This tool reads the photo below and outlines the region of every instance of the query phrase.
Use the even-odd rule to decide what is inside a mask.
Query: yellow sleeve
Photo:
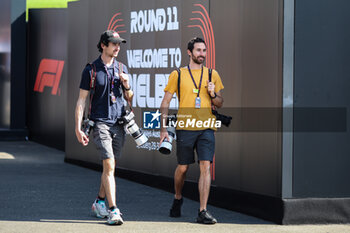
[[[177,70],[174,70],[169,76],[168,83],[164,90],[164,92],[168,92],[167,91],[171,93],[171,94],[175,94],[173,93],[177,92],[178,86],[177,87],[178,83],[177,84],[178,80],[178,74]]]
[[[213,70],[212,73],[212,80],[215,86],[215,92],[217,92],[223,89],[224,89],[224,87],[220,77],[217,71],[215,70]]]

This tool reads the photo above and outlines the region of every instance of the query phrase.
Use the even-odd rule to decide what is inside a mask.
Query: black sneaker
[[[213,224],[217,223],[217,220],[210,214],[208,210],[205,209],[203,210],[198,213],[197,222],[198,223],[209,224]]]
[[[170,217],[180,217],[181,215],[181,207],[183,203],[183,198],[179,199],[181,200],[175,199],[174,200],[172,206],[170,210]]]

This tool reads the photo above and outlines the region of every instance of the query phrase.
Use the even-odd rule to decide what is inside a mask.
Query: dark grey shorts
[[[177,130],[176,133],[177,156],[178,164],[184,165],[191,164],[195,162],[194,150],[196,150],[198,161],[208,161],[212,162],[215,150],[215,140],[214,131],[210,129],[205,130],[200,130],[196,131],[186,130]]]
[[[121,157],[122,153],[122,148],[124,144],[125,140],[125,133],[124,129],[122,125],[109,126],[105,124],[97,121],[93,129],[93,140],[95,144],[97,149],[100,153],[101,157],[101,161],[110,158],[116,158]]]

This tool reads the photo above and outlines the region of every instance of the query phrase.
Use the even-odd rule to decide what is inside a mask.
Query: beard
[[[201,56],[197,56],[199,57],[192,56],[192,61],[197,64],[199,64],[199,65],[204,63],[205,59],[205,57]],[[202,60],[199,59],[203,58],[202,59]]]

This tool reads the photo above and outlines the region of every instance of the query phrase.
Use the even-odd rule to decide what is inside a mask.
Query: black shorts
[[[215,150],[215,140],[214,131],[210,129],[193,131],[189,130],[176,130],[176,134],[177,156],[178,164],[183,165],[191,164],[195,162],[194,150],[196,150],[198,161],[208,161],[212,162]]]

